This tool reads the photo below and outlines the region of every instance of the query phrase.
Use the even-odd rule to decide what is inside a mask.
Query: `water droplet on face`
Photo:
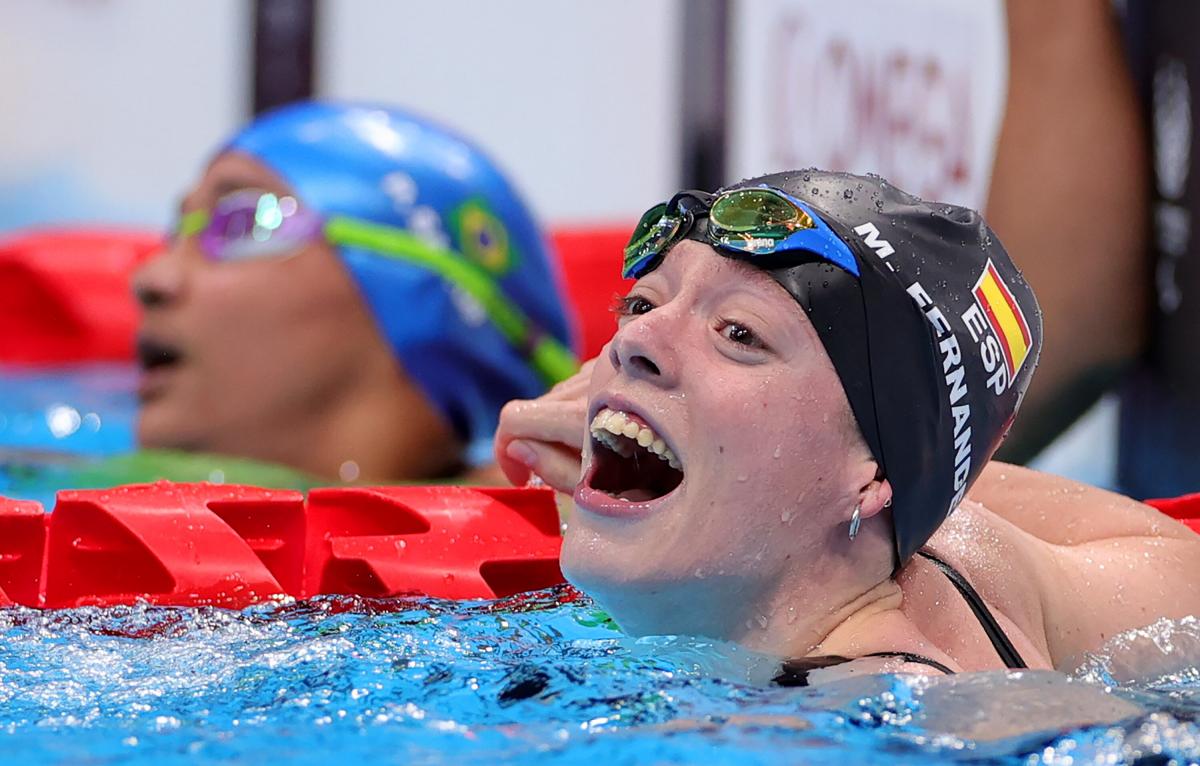
[[[781,445],[777,445],[774,451],[773,456],[774,459],[778,459],[781,457],[782,451]]]

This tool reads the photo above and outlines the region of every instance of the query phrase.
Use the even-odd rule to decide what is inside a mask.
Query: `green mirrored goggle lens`
[[[709,235],[718,243],[741,250],[758,251],[771,248],[777,242],[800,230],[816,228],[816,224],[809,215],[783,196],[769,189],[744,189],[721,195],[714,203],[709,214]]]
[[[682,221],[680,216],[666,214],[666,203],[660,203],[649,210],[643,215],[624,250],[624,274],[630,277],[644,261],[661,253],[662,249],[668,244],[678,231]]]
[[[653,234],[656,227],[662,218],[666,208],[666,203],[661,203],[649,209],[641,218],[635,228],[624,250],[627,259],[630,253],[638,252]]]

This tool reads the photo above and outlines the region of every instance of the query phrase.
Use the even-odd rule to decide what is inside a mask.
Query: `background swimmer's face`
[[[413,409],[431,409],[411,384],[406,383],[334,248],[319,239],[282,256],[216,263],[203,254],[195,237],[174,240],[135,275],[135,290],[144,309],[139,341],[144,370],[139,392],[142,404],[137,434],[142,445],[219,452],[284,462],[319,473],[337,475],[338,465],[308,465],[305,452],[323,439],[332,439],[333,419],[345,416],[344,405],[372,381],[385,380],[389,396],[408,401]],[[216,200],[232,191],[250,189],[287,194],[287,186],[264,165],[248,156],[230,152],[217,158],[182,202],[182,212],[211,208]],[[418,455],[428,434],[412,434],[412,448]],[[402,432],[401,423],[387,423],[389,430]]]
[[[624,628],[635,633],[687,633],[734,639],[744,627],[796,616],[775,614],[778,595],[801,581],[822,578],[823,559],[844,546],[846,522],[862,490],[874,477],[875,465],[857,429],[836,372],[801,307],[769,275],[693,241],[683,241],[670,252],[661,267],[637,282],[626,301],[626,314],[607,354],[597,361],[591,382],[589,416],[604,429],[612,419],[605,409],[629,412],[632,417],[617,416],[617,428],[627,435],[647,425],[681,463],[683,478],[664,476],[658,458],[621,436],[593,436],[585,447],[585,467],[563,552],[564,570],[572,581],[595,596]],[[603,444],[624,439],[632,457],[624,462]],[[653,466],[653,481],[639,478],[642,463]]]

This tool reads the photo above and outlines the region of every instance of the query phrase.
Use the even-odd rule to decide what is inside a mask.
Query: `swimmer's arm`
[[[1161,618],[1175,619],[1200,612],[1200,535],[1154,509],[1126,497],[1058,477],[1010,465],[989,464],[968,497],[1030,535],[1052,544],[1043,550],[1050,554],[1027,562],[1040,579],[1047,651],[1054,668],[1068,671],[1083,653],[1097,650],[1102,642],[1121,632],[1147,625]]]
[[[1200,543],[1200,538],[1187,527],[1146,505],[1124,496],[1060,477],[994,461],[986,466],[967,498],[982,504],[986,509],[1033,536],[1059,546],[1076,546],[1099,541],[1135,537],[1175,539]]]
[[[1192,540],[1155,536],[1109,538],[1055,550],[1052,562],[1054,569],[1054,588],[1046,591],[1046,608],[1058,618],[1047,623],[1047,640],[1056,669],[1068,670],[1086,652],[1094,652],[1115,635],[1146,626],[1161,619],[1177,620],[1190,615],[1200,615],[1200,536],[1190,533]]]
[[[1044,352],[1014,428],[999,453],[1002,459],[1025,462],[1074,420],[1110,386],[1141,349],[1145,333],[1148,268],[1145,250],[1147,163],[1139,106],[1123,53],[1114,11],[1109,0],[1048,3],[1041,0],[1008,0],[1007,9],[1010,78],[986,209],[987,219],[1036,292],[1043,311]]]

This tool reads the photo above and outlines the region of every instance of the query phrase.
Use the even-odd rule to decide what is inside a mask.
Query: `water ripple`
[[[1074,676],[1045,672],[967,674],[948,678],[857,676],[809,690],[767,686],[773,663],[731,645],[678,638],[631,639],[616,632],[589,600],[564,587],[496,602],[324,597],[305,602],[284,601],[239,612],[140,606],[46,612],[22,609],[0,610],[0,751],[25,763],[243,763],[266,759],[326,765],[330,757],[386,763],[428,764],[701,762],[716,763],[974,762],[1044,764],[1188,762],[1200,761],[1200,674],[1186,653],[1200,646],[1200,625],[1191,620],[1160,624],[1122,637],[1083,661]]]

